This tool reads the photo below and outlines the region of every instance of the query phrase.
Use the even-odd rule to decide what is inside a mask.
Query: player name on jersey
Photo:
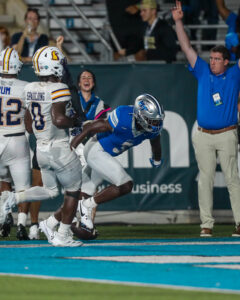
[[[27,100],[42,101],[46,100],[45,99],[45,93],[41,92],[27,92]]]
[[[0,94],[10,95],[11,89],[10,87],[0,86]]]

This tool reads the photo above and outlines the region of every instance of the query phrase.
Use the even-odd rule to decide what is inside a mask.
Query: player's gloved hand
[[[154,160],[153,158],[149,158],[150,164],[151,162],[152,167],[157,168],[159,168],[162,164],[162,160],[158,161]]]
[[[74,117],[73,120],[73,127],[82,127],[83,123],[82,118],[78,116],[79,117]]]
[[[82,131],[82,127],[74,127],[71,131],[70,135],[73,137],[79,135]]]

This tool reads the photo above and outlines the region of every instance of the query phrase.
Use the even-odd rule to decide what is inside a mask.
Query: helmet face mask
[[[16,75],[20,72],[21,69],[23,64],[21,61],[17,52],[14,48],[11,48],[7,47],[6,49],[1,51],[0,54],[0,72],[1,74]]]
[[[50,76],[52,75],[61,78],[63,74],[63,68],[64,56],[61,52],[57,47],[50,47],[46,46],[41,48],[36,51],[33,57],[33,67],[36,75],[39,76]]]
[[[135,101],[134,108],[134,116],[137,122],[145,131],[154,133],[155,132],[159,132],[162,130],[164,117],[165,117],[164,111],[162,106],[157,100],[157,99],[152,96],[148,94],[144,94],[139,96],[138,96]]]

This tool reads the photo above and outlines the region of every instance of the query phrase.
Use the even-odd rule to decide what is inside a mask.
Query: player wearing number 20
[[[24,88],[28,82],[16,79],[21,69],[22,63],[19,58],[17,51],[12,48],[7,48],[0,52],[0,156],[1,172],[0,179],[3,180],[6,176],[5,172],[9,171],[14,183],[15,189],[18,192],[26,189],[30,187],[30,155],[28,142],[25,134],[24,117],[26,110],[26,104],[24,98]]]

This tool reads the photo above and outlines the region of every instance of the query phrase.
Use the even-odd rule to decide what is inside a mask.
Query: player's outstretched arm
[[[191,66],[194,67],[195,64],[197,59],[197,54],[190,44],[190,41],[185,31],[182,20],[183,16],[182,6],[181,5],[181,1],[176,1],[176,5],[172,10],[172,16],[175,22],[176,26],[176,31],[179,42],[182,50],[185,54]]]
[[[103,132],[112,131],[112,128],[110,124],[107,120],[102,119],[98,119],[98,120],[91,122],[86,123],[83,127],[83,128],[82,132],[73,139],[71,143],[71,148],[75,148],[74,149],[84,140],[84,138],[90,135],[93,135],[97,133]]]

